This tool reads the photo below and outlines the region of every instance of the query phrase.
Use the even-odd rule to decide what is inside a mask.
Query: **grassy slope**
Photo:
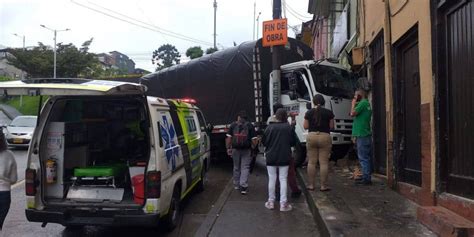
[[[5,102],[4,103],[13,107],[17,109],[21,113],[25,115],[37,115],[38,109],[38,105],[40,97],[38,96],[23,96],[23,106],[20,107],[20,97],[15,97]],[[47,97],[43,95],[43,103],[46,101]]]

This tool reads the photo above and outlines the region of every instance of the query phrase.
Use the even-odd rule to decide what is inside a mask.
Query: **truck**
[[[313,60],[313,50],[300,41],[290,38],[281,51],[281,79],[276,81],[272,69],[272,57],[270,48],[262,46],[262,40],[245,42],[237,46],[218,51],[144,76],[140,79],[140,83],[148,86],[148,95],[169,98],[188,98],[196,102],[208,119],[212,126],[211,143],[212,157],[219,157],[225,153],[225,146],[224,139],[230,124],[236,120],[238,112],[242,110],[246,111],[251,121],[255,123],[257,129],[261,130],[265,128],[268,117],[273,114],[272,105],[276,102],[281,102],[288,111],[296,114],[296,125],[295,130],[298,140],[294,150],[297,163],[301,164],[306,159],[306,140],[307,130],[303,129],[304,116],[307,110],[311,108],[311,98],[317,94],[322,94],[326,101],[325,107],[333,111],[335,118],[335,127],[331,134],[333,144],[332,159],[337,159],[345,156],[352,143],[351,139],[352,119],[349,114],[355,85],[355,80],[351,73],[343,67],[335,60],[328,59],[320,60]]]

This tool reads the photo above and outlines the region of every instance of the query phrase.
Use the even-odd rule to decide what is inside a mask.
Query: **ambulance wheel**
[[[204,191],[205,189],[206,175],[206,171],[204,167],[201,170],[201,178],[200,176],[201,180],[198,183],[196,189],[197,192],[199,193]]]
[[[172,198],[171,199],[169,208],[167,216],[165,218],[165,225],[168,231],[170,231],[174,229],[178,224],[181,218],[182,212],[181,214],[180,201],[180,189],[178,185],[176,185],[174,189]]]

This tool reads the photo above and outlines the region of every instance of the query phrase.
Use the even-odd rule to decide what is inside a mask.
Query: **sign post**
[[[277,19],[269,21],[264,21],[263,24],[263,36],[262,41],[263,47],[267,47],[287,44],[288,40],[287,33],[287,20],[286,18],[284,19]]]

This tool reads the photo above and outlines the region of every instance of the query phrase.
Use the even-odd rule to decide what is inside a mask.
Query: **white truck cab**
[[[349,114],[351,106],[351,101],[354,91],[354,81],[350,72],[337,63],[326,60],[306,60],[284,65],[281,66],[281,81],[279,86],[274,84],[270,86],[270,95],[280,95],[280,101],[287,110],[297,114],[296,119],[297,123],[295,129],[300,144],[296,148],[296,152],[304,153],[307,131],[303,127],[304,115],[312,105],[312,99],[314,95],[319,94],[323,95],[326,102],[324,106],[334,112],[335,128],[331,132],[333,146],[332,159],[338,159],[344,156],[351,145],[352,119]],[[280,93],[274,93],[275,88],[279,88]],[[274,83],[272,76],[269,83]],[[273,104],[272,97],[269,104]],[[297,156],[304,156],[304,154],[297,154]],[[271,115],[275,112],[271,110]]]
[[[32,95],[49,97],[41,111],[28,153],[28,159],[25,182],[27,200],[26,216],[29,221],[44,223],[57,223],[67,226],[100,225],[117,225],[154,226],[163,221],[171,228],[175,227],[179,218],[181,200],[195,188],[203,191],[205,175],[210,163],[210,146],[208,130],[204,118],[199,108],[182,100],[170,100],[145,96],[146,87],[138,84],[119,82],[77,79],[35,79],[31,80],[0,83],[0,93],[11,95]]]

